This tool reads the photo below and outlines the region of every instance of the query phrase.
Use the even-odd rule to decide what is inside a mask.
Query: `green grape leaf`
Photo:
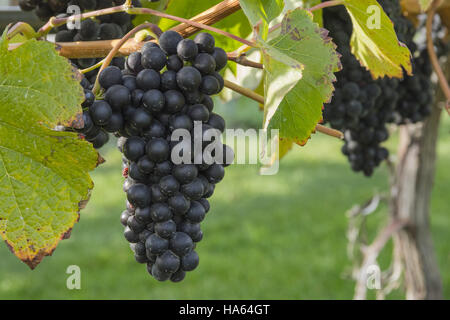
[[[142,7],[157,10],[163,12],[165,11],[170,0],[161,0],[157,2],[152,2],[148,0],[141,0]],[[153,15],[136,15],[133,20],[133,21],[134,26],[137,26],[146,22],[149,22],[154,24],[158,24],[161,18]]]
[[[57,125],[83,126],[80,105],[83,100],[83,92],[68,60],[58,55],[52,43],[41,41],[29,40],[16,49],[9,51],[5,35],[0,41],[0,195],[0,234],[12,252],[32,269],[46,256],[51,254],[60,240],[68,237],[72,228],[79,218],[79,211],[85,204],[93,187],[93,182],[87,172],[95,168],[101,159],[90,143],[80,139],[77,134],[52,130]]]
[[[352,52],[365,68],[370,71],[374,79],[386,76],[390,77],[403,78],[403,67],[410,76],[412,73],[411,54],[408,48],[398,40],[393,24],[376,0],[368,0],[364,1],[358,0],[343,0],[353,24],[353,31],[350,44],[351,44]]]
[[[191,18],[197,15],[222,1],[219,0],[204,0],[200,1],[196,0],[185,0],[181,1],[175,0],[171,0],[168,5],[166,12],[169,14],[185,18]],[[242,10],[239,10],[214,25],[215,27],[233,34],[242,38],[248,37],[252,30]],[[243,45],[240,42],[218,34],[210,32],[216,38],[216,46],[223,48],[225,51],[229,52],[233,51]],[[164,31],[169,29],[179,23],[166,19],[161,19],[159,26]]]
[[[433,1],[434,0],[419,0],[419,4],[422,11],[424,12],[428,10]]]
[[[280,139],[294,142],[300,145],[304,145],[322,117],[323,104],[331,99],[334,88],[333,83],[336,79],[334,73],[342,69],[335,45],[328,36],[328,32],[313,21],[313,16],[308,10],[296,9],[287,12],[281,24],[281,31],[279,35],[266,43],[259,41],[263,52],[265,71],[265,95],[264,128],[279,130]],[[288,142],[283,144],[288,146]]]
[[[263,39],[265,39],[267,34],[269,23],[274,19],[280,15],[283,10],[284,6],[284,0],[240,0],[240,4],[242,9],[247,17],[251,25],[254,26],[261,21],[264,29],[262,33],[263,35]]]

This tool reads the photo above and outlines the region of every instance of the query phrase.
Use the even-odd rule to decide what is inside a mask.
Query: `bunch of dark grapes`
[[[431,66],[425,49],[419,50],[413,39],[417,31],[411,22],[402,15],[398,1],[388,0],[379,0],[380,4],[393,22],[400,41],[407,45],[413,55],[413,76],[405,76],[402,80],[388,78],[373,80],[369,72],[363,68],[351,52],[350,45],[350,39],[352,32],[352,24],[347,12],[343,6],[328,8],[324,10],[324,26],[328,29],[342,56],[343,70],[337,74],[336,90],[332,102],[324,107],[324,121],[329,123],[333,128],[344,131],[345,136],[345,143],[341,150],[348,158],[353,170],[357,172],[361,171],[367,176],[371,176],[376,167],[389,156],[388,150],[380,145],[390,137],[386,125],[390,123],[401,124],[422,121],[430,114],[430,104],[432,99],[431,72]]]
[[[398,97],[395,89],[398,85],[398,81],[394,79],[373,80],[370,73],[363,68],[351,52],[349,44],[352,31],[352,23],[345,9],[340,6],[324,10],[324,25],[330,32],[331,36],[336,44],[338,52],[342,55],[341,61],[343,65],[343,70],[337,74],[336,90],[331,103],[324,107],[324,121],[329,123],[333,128],[343,131],[345,135],[345,143],[341,150],[348,158],[353,170],[357,172],[361,171],[367,176],[372,175],[373,171],[382,161],[388,157],[388,150],[379,145],[389,137],[386,124],[393,116]]]
[[[124,236],[130,242],[136,261],[145,264],[149,273],[158,280],[181,281],[185,276],[185,272],[194,270],[200,261],[194,249],[203,236],[200,225],[210,208],[208,198],[212,196],[216,184],[224,178],[224,168],[232,162],[234,157],[232,149],[217,140],[208,141],[207,136],[214,132],[219,136],[225,130],[225,120],[213,111],[214,103],[210,96],[219,93],[224,85],[223,78],[218,72],[226,66],[227,56],[225,51],[215,46],[215,40],[210,34],[200,33],[192,40],[183,38],[178,32],[169,31],[162,33],[158,44],[147,42],[139,52],[132,53],[127,59],[124,71],[110,65],[99,74],[99,82],[105,91],[104,99],[93,102],[85,116],[106,131],[113,132],[119,137],[118,146],[123,155],[124,190],[127,194],[127,209],[121,214],[121,222],[125,227]],[[178,129],[182,129],[198,140],[172,139],[172,133]],[[217,146],[210,154],[216,160],[210,161],[203,157],[205,153],[213,144]],[[174,161],[173,153],[182,156],[183,161]],[[195,144],[200,146],[200,150],[195,151]],[[200,130],[195,134],[196,125]]]
[[[108,40],[122,38],[125,33],[132,29],[132,20],[133,16],[123,12],[99,16],[95,18],[89,18],[81,21],[79,29],[68,29],[65,24],[56,29],[55,42],[62,42]],[[50,0],[46,1],[38,0],[20,0],[19,4],[22,9],[27,11],[34,10],[36,14],[41,20],[45,21],[53,16],[62,17],[67,17],[67,7],[75,5],[80,8],[81,13],[88,11],[103,9],[123,4],[125,0]],[[102,59],[96,58],[81,58],[72,60],[81,70],[90,67]],[[117,57],[113,59],[112,64],[122,69],[124,68],[124,58]],[[97,75],[98,70],[94,70],[86,73],[87,79],[93,84]],[[140,0],[133,0],[133,6],[141,7]]]
[[[113,121],[111,123],[111,111],[110,107],[104,108],[100,102],[101,101],[95,101],[95,96],[91,90],[92,84],[83,76],[80,83],[84,90],[84,94],[85,98],[82,104],[83,112],[82,116],[84,124],[84,127],[80,129],[75,129],[83,138],[92,143],[94,148],[98,149],[105,145],[109,140],[109,133],[116,132]],[[65,128],[69,131],[73,131],[73,128]],[[73,64],[74,69],[78,67]]]
[[[121,5],[126,1],[122,0],[19,0],[18,3],[22,11],[33,11],[40,20],[45,21],[49,20],[52,17],[67,14],[67,8],[70,6],[78,6],[82,12],[97,10],[111,7]],[[118,24],[120,27],[130,23],[130,19],[125,17],[123,14],[114,14],[107,17],[99,17],[99,21],[108,23],[111,22]],[[139,1],[133,1],[133,6],[141,6]]]

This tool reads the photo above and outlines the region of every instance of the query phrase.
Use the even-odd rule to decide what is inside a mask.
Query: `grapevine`
[[[204,237],[201,224],[213,209],[209,202],[217,186],[225,177],[225,168],[237,162],[232,148],[221,141],[227,130],[225,120],[214,107],[217,99],[230,97],[224,88],[256,101],[263,112],[262,130],[272,147],[260,144],[259,155],[270,160],[262,164],[262,173],[270,171],[297,145],[313,144],[315,132],[343,140],[341,151],[347,158],[353,171],[372,177],[376,168],[385,163],[393,170],[393,161],[385,144],[394,130],[411,132],[418,128],[425,131],[436,112],[437,105],[445,99],[443,108],[450,113],[450,89],[440,64],[450,53],[443,1],[419,1],[419,12],[406,12],[405,5],[393,0],[366,0],[301,1],[301,6],[288,10],[284,1],[224,0],[209,8],[203,3],[149,0],[19,0],[20,10],[33,12],[43,23],[36,31],[25,21],[9,26],[0,41],[1,105],[10,109],[0,117],[0,129],[5,128],[0,147],[13,152],[16,158],[0,158],[9,183],[0,186],[6,200],[0,209],[0,231],[12,252],[32,268],[53,251],[60,240],[67,238],[89,198],[93,183],[88,172],[103,162],[101,148],[114,139],[121,154],[125,207],[119,219],[135,260],[156,280],[179,282],[199,265],[198,245]],[[52,183],[21,200],[12,180],[26,186],[37,186],[41,174],[50,175]],[[383,243],[396,232],[403,232],[411,221],[395,216]],[[241,85],[236,63],[252,71],[253,89]],[[37,176],[16,173],[7,166],[16,164],[30,171],[31,163]],[[367,4],[377,9],[379,26],[374,32]],[[399,169],[394,184],[406,173]],[[438,85],[443,97],[434,95]],[[52,62],[48,65],[41,61],[42,56]],[[393,199],[399,189],[392,187]],[[42,208],[42,202],[53,204]],[[32,77],[24,75],[30,69]]]

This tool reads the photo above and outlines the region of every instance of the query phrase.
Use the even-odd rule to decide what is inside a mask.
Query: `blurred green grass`
[[[354,285],[349,276],[351,264],[346,255],[346,236],[347,220],[345,213],[352,205],[366,201],[375,192],[381,192],[387,188],[387,170],[383,165],[371,179],[352,173],[345,158],[340,153],[341,142],[316,133],[305,148],[296,147],[281,163],[279,174],[272,176],[259,176],[257,166],[233,166],[228,168],[224,181],[218,185],[211,201],[212,208],[203,224],[204,240],[197,246],[201,262],[196,271],[189,273],[182,283],[159,283],[147,274],[144,266],[136,263],[123,236],[119,217],[125,205],[120,166],[120,155],[113,146],[101,151],[107,162],[92,174],[96,186],[88,206],[81,213],[81,220],[74,228],[70,239],[62,241],[52,256],[47,258],[33,271],[11,254],[4,244],[0,249],[0,299],[348,299],[352,298]],[[432,201],[432,230],[445,288],[445,297],[450,299],[450,205],[448,197],[450,193],[450,169],[447,165],[450,161],[450,122],[447,118],[441,130],[438,167]],[[81,269],[81,290],[67,290],[66,285],[66,267],[77,264]],[[386,206],[382,206],[370,217],[369,230],[372,236],[382,226],[386,216]],[[381,264],[385,266],[390,256],[388,248],[381,256]],[[390,297],[402,298],[401,290]],[[388,143],[391,148],[395,145],[395,137]]]

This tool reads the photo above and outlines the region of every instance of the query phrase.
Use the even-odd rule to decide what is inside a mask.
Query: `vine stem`
[[[227,80],[224,80],[225,86],[226,87],[232,90],[253,100],[261,104],[264,104],[264,97],[249,89],[238,85],[234,83]],[[317,131],[327,135],[341,139],[345,138],[344,137],[343,133],[337,130],[329,128],[325,126],[318,124],[317,124],[315,128],[316,130]]]
[[[227,52],[228,60],[229,60],[241,65],[256,68],[261,69],[265,68],[263,66],[263,64],[249,60],[246,55],[245,53],[241,54],[237,54],[234,52],[229,52],[228,54]]]
[[[155,10],[148,8],[133,7],[125,3],[125,5],[92,11],[87,13],[61,18],[52,17],[38,32],[39,37],[46,35],[53,28],[64,24],[71,20],[83,19],[120,12],[127,12],[128,14],[141,15],[152,15],[186,24],[197,28],[207,30],[227,37],[252,47],[256,47],[255,43],[239,37],[223,30],[195,21],[171,15]]]
[[[329,7],[337,6],[338,5],[342,5],[344,1],[342,0],[331,0],[333,1],[329,1],[323,2],[319,4],[308,9],[308,10],[312,12],[318,10]]]
[[[102,66],[102,65],[105,61],[105,59],[102,59],[102,60],[91,66],[82,70],[79,71],[83,74],[84,74]]]
[[[445,109],[450,115],[450,87],[445,76],[443,71],[439,63],[439,61],[434,48],[432,33],[432,26],[434,17],[436,13],[437,9],[440,4],[441,0],[434,0],[427,14],[426,29],[428,54],[433,67],[437,75],[439,82],[441,88],[446,98],[446,104]]]
[[[76,15],[74,15],[67,17],[63,17],[59,18],[55,17],[50,18],[48,22],[43,26],[39,29],[38,34],[39,37],[45,36],[47,34],[55,27],[57,27],[67,23],[69,21],[77,20],[81,20],[89,18],[116,13],[125,11],[129,8],[125,6],[117,6],[115,7],[107,8],[93,11]]]
[[[162,33],[161,29],[157,26],[151,23],[144,23],[134,28],[130,31],[119,41],[115,45],[103,61],[102,65],[97,75],[95,83],[92,91],[96,95],[100,89],[99,82],[99,76],[102,70],[104,70],[110,63],[114,57],[118,52],[121,46],[130,38],[136,33],[141,30],[149,28],[159,37]]]
[[[195,27],[213,32],[228,37],[251,47],[256,47],[257,45],[253,42],[247,40],[234,35],[230,33],[217,28],[194,21],[175,16],[171,15],[155,10],[147,8],[141,8],[134,7],[125,11],[130,14],[148,14],[157,16],[161,18],[165,18],[187,24]]]

